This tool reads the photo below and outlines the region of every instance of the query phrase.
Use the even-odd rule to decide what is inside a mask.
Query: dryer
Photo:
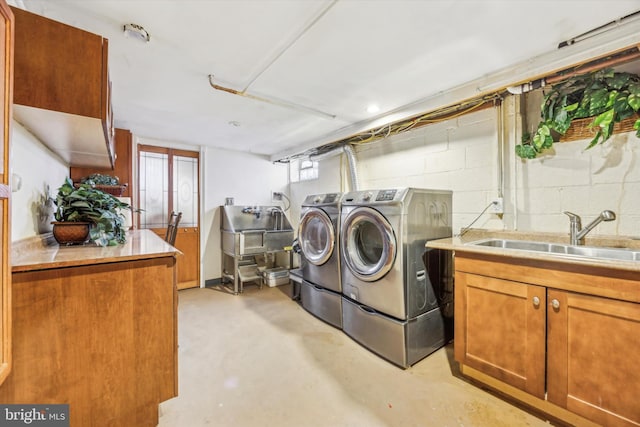
[[[301,285],[301,301],[304,308],[316,316],[336,327],[341,328],[342,321],[341,312],[341,288],[339,241],[339,230],[341,193],[330,193],[306,196],[301,208],[301,217],[298,232],[298,242],[301,253],[301,269],[303,281]]]
[[[362,191],[347,193],[342,198],[340,237],[343,304],[343,330],[361,344],[400,366],[408,367],[447,342],[445,335],[445,322],[439,306],[444,303],[442,295],[452,295],[452,286],[450,254],[441,257],[445,262],[433,263],[428,271],[425,263],[426,241],[451,236],[451,207],[452,195],[450,191],[409,188]]]

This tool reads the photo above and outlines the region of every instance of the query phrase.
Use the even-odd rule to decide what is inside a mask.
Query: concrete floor
[[[459,426],[495,427],[546,426],[550,424],[469,383],[457,375],[452,344],[439,350],[405,371],[387,362],[364,348],[340,331],[312,316],[290,298],[290,285],[261,289],[250,285],[241,296],[235,296],[220,288],[192,289],[179,292],[179,396],[160,405],[160,427],[232,426],[237,427],[254,426],[295,427]]]

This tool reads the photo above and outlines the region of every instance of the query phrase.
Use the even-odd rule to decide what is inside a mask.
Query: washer
[[[400,366],[407,367],[446,343],[444,319],[440,310],[442,290],[452,295],[451,263],[439,263],[427,272],[425,241],[451,236],[451,205],[452,195],[450,191],[409,188],[362,191],[347,193],[342,198],[340,237],[343,304],[343,330],[361,344]]]
[[[326,322],[340,328],[342,323],[341,308],[341,279],[340,272],[339,231],[341,193],[327,193],[307,196],[302,204],[300,224],[298,230],[298,240],[301,252],[301,269],[303,281],[301,285],[301,302],[305,309]]]

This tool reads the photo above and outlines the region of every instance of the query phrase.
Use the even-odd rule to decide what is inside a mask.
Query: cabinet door
[[[15,65],[15,86],[14,103],[39,108],[83,116],[103,119],[103,87],[106,83],[103,79],[104,70],[103,61],[103,38],[99,36],[18,8],[12,8],[16,18],[15,46],[16,50]]]
[[[175,247],[180,249],[183,254],[177,257],[177,272],[178,290],[189,288],[199,287],[199,229],[192,227],[182,227],[178,229],[176,237]]]
[[[544,398],[545,336],[545,288],[543,287],[456,271],[456,297],[455,310],[456,326],[454,343],[456,359],[461,363],[491,376],[540,398]]]
[[[637,360],[640,353],[640,304],[549,289],[548,294],[548,400],[573,412],[607,426],[640,426],[640,373]]]

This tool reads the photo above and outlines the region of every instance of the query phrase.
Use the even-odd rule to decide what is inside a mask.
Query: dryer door
[[[367,207],[358,207],[348,214],[342,223],[341,232],[341,242],[342,254],[344,262],[349,269],[358,279],[370,282],[378,280],[385,276],[392,268],[395,260],[397,243],[393,228],[387,219],[375,209]]]
[[[330,258],[334,250],[335,244],[335,234],[333,225],[330,218],[323,210],[315,208],[311,208],[304,213],[300,221],[298,233],[298,237],[299,243],[302,253],[307,261],[314,265],[319,266],[325,264]]]

